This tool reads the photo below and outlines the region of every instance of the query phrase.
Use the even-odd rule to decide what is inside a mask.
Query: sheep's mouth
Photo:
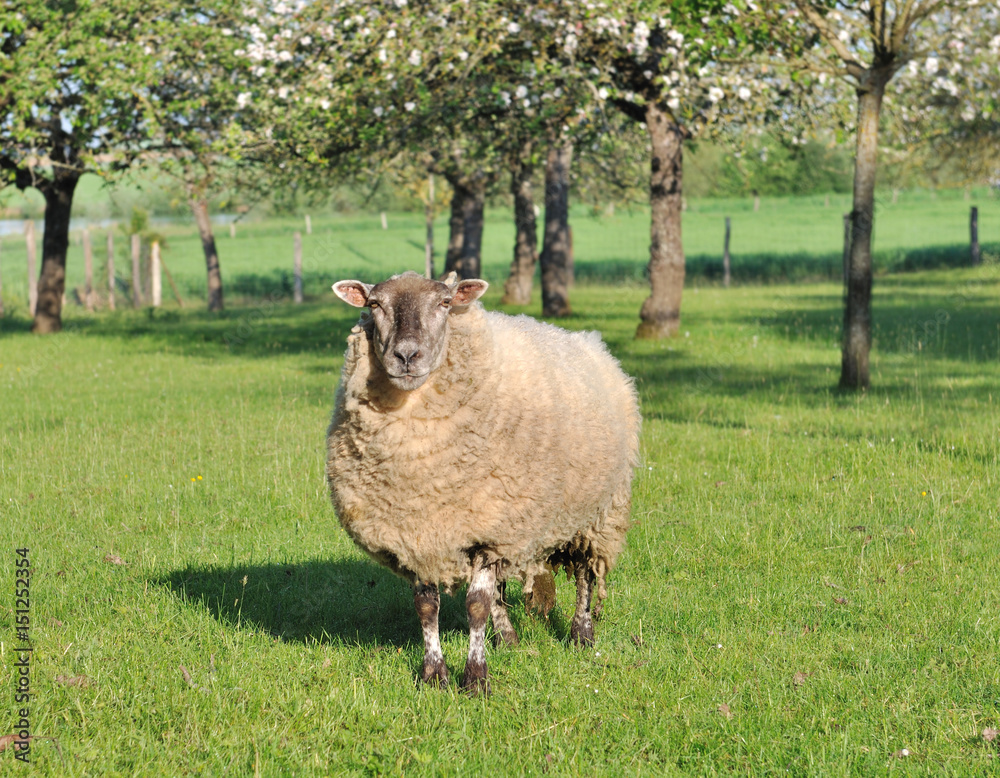
[[[430,373],[417,374],[408,372],[395,375],[387,372],[390,382],[397,388],[407,390],[412,390],[417,388],[422,385]]]

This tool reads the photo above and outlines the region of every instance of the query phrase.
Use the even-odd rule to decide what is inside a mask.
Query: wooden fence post
[[[300,232],[294,232],[294,303],[299,304],[303,302],[302,262],[302,241]]]
[[[151,304],[155,307],[159,307],[162,303],[162,279],[159,241],[154,240],[151,245],[150,264],[150,282]]]
[[[305,214],[305,218],[306,234],[311,235],[312,233],[311,218],[309,214]]]
[[[115,282],[114,259],[114,248],[113,233],[110,229],[107,234],[107,278],[108,300],[108,306],[109,310],[114,311],[116,306],[115,299]]]
[[[29,302],[29,314],[34,317],[37,303],[37,281],[38,283],[36,264],[35,226],[33,220],[27,220],[25,223],[25,237],[27,256],[28,290]]]
[[[230,222],[229,227],[230,237],[235,239],[236,235],[236,229],[235,222]]]
[[[383,230],[387,230],[388,228],[386,212],[381,212],[381,220],[382,228]]]
[[[980,246],[978,234],[978,207],[972,206],[970,212],[970,243],[971,265],[977,266],[981,264],[981,259]]]
[[[428,196],[425,211],[426,232],[425,247],[425,276],[429,279],[434,279],[433,241],[434,243],[433,230],[434,180],[434,174],[429,174],[428,181]]]
[[[82,239],[84,258],[85,271],[84,304],[87,311],[94,312],[93,260],[93,255],[89,229],[85,227],[82,231]]]
[[[731,217],[725,216],[725,234],[724,243],[723,266],[723,283],[725,288],[730,287],[731,275],[730,240],[731,230]]]
[[[2,290],[2,272],[0,272],[0,317],[3,317],[5,313],[4,310]],[[2,248],[2,242],[0,242],[0,248]]]
[[[142,302],[140,267],[141,238],[137,233],[131,236],[132,293],[133,301],[133,307],[137,308],[141,306]]]

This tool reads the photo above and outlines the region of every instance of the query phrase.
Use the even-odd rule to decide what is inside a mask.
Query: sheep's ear
[[[442,283],[451,288],[453,288],[457,285],[458,281],[458,274],[454,271],[449,271],[446,276],[441,279],[441,283]]]
[[[469,279],[458,282],[452,297],[452,306],[463,306],[471,304],[485,293],[488,287],[488,283],[479,279]]]
[[[333,291],[343,300],[354,307],[365,307],[367,304],[368,297],[373,286],[356,280],[344,280],[338,282],[332,286]]]

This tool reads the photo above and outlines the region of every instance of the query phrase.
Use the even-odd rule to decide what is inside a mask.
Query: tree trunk
[[[520,305],[529,305],[535,268],[538,261],[537,240],[537,228],[533,197],[532,184],[533,165],[524,160],[519,160],[512,173],[511,190],[514,200],[514,216],[516,233],[513,258],[501,303]]]
[[[39,187],[46,201],[42,267],[38,285],[38,295],[32,331],[41,334],[55,333],[62,329],[61,313],[65,287],[67,250],[69,245],[69,227],[73,195],[80,176],[76,171],[56,166],[53,179]]]
[[[651,240],[648,273],[652,292],[641,307],[637,338],[659,338],[677,334],[680,323],[680,311],[685,272],[685,258],[681,239],[682,185],[683,160],[682,155],[683,130],[653,101],[646,108],[646,122],[652,146],[650,192],[651,222]]]
[[[0,273],[0,317],[3,317],[5,314],[3,302],[2,287],[2,273]]]
[[[464,202],[468,191],[455,180],[448,177],[449,182],[452,186],[451,211],[449,219],[449,239],[445,259],[445,273],[451,272],[455,267],[462,253],[464,238],[464,221],[463,216]]]
[[[858,121],[852,215],[851,247],[846,288],[842,349],[842,369],[839,383],[840,389],[851,390],[867,389],[870,384],[869,367],[872,327],[871,319],[872,261],[871,249],[874,206],[874,194],[877,166],[878,123],[883,94],[889,75],[874,71],[865,89],[859,89]]]
[[[544,231],[543,248],[539,258],[541,269],[542,295],[542,315],[549,317],[563,317],[570,314],[569,289],[572,282],[572,252],[568,220],[570,176],[573,148],[571,143],[565,142],[560,145],[553,144],[549,149],[546,162]]]
[[[223,296],[223,288],[220,265],[214,235],[212,231],[207,202],[203,197],[191,197],[190,205],[196,221],[203,248],[206,263],[207,275],[208,311],[222,311],[224,307]]]
[[[477,174],[470,178],[447,177],[453,188],[452,207],[450,222],[451,231],[445,269],[446,273],[454,271],[460,279],[479,278],[481,271],[481,247],[484,222],[484,211],[486,183],[481,175]]]

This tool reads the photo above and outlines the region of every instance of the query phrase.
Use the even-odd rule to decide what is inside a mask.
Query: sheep
[[[573,333],[528,317],[485,311],[478,301],[489,285],[480,279],[434,281],[409,271],[373,286],[353,279],[337,282],[332,289],[343,301],[366,310],[350,334],[327,441],[327,480],[339,522],[359,547],[412,585],[425,645],[421,678],[428,684],[444,686],[449,682],[438,633],[440,594],[467,584],[466,606],[470,628],[470,646],[461,686],[471,693],[489,692],[484,632],[490,615],[500,638],[510,645],[518,641],[502,599],[506,580],[521,579],[527,602],[536,580],[551,580],[551,571],[561,567],[576,580],[577,596],[570,636],[575,645],[594,645],[591,601],[596,591],[595,617],[607,594],[605,580],[622,548],[630,521],[631,483],[638,458],[640,419],[636,389],[596,332]]]

